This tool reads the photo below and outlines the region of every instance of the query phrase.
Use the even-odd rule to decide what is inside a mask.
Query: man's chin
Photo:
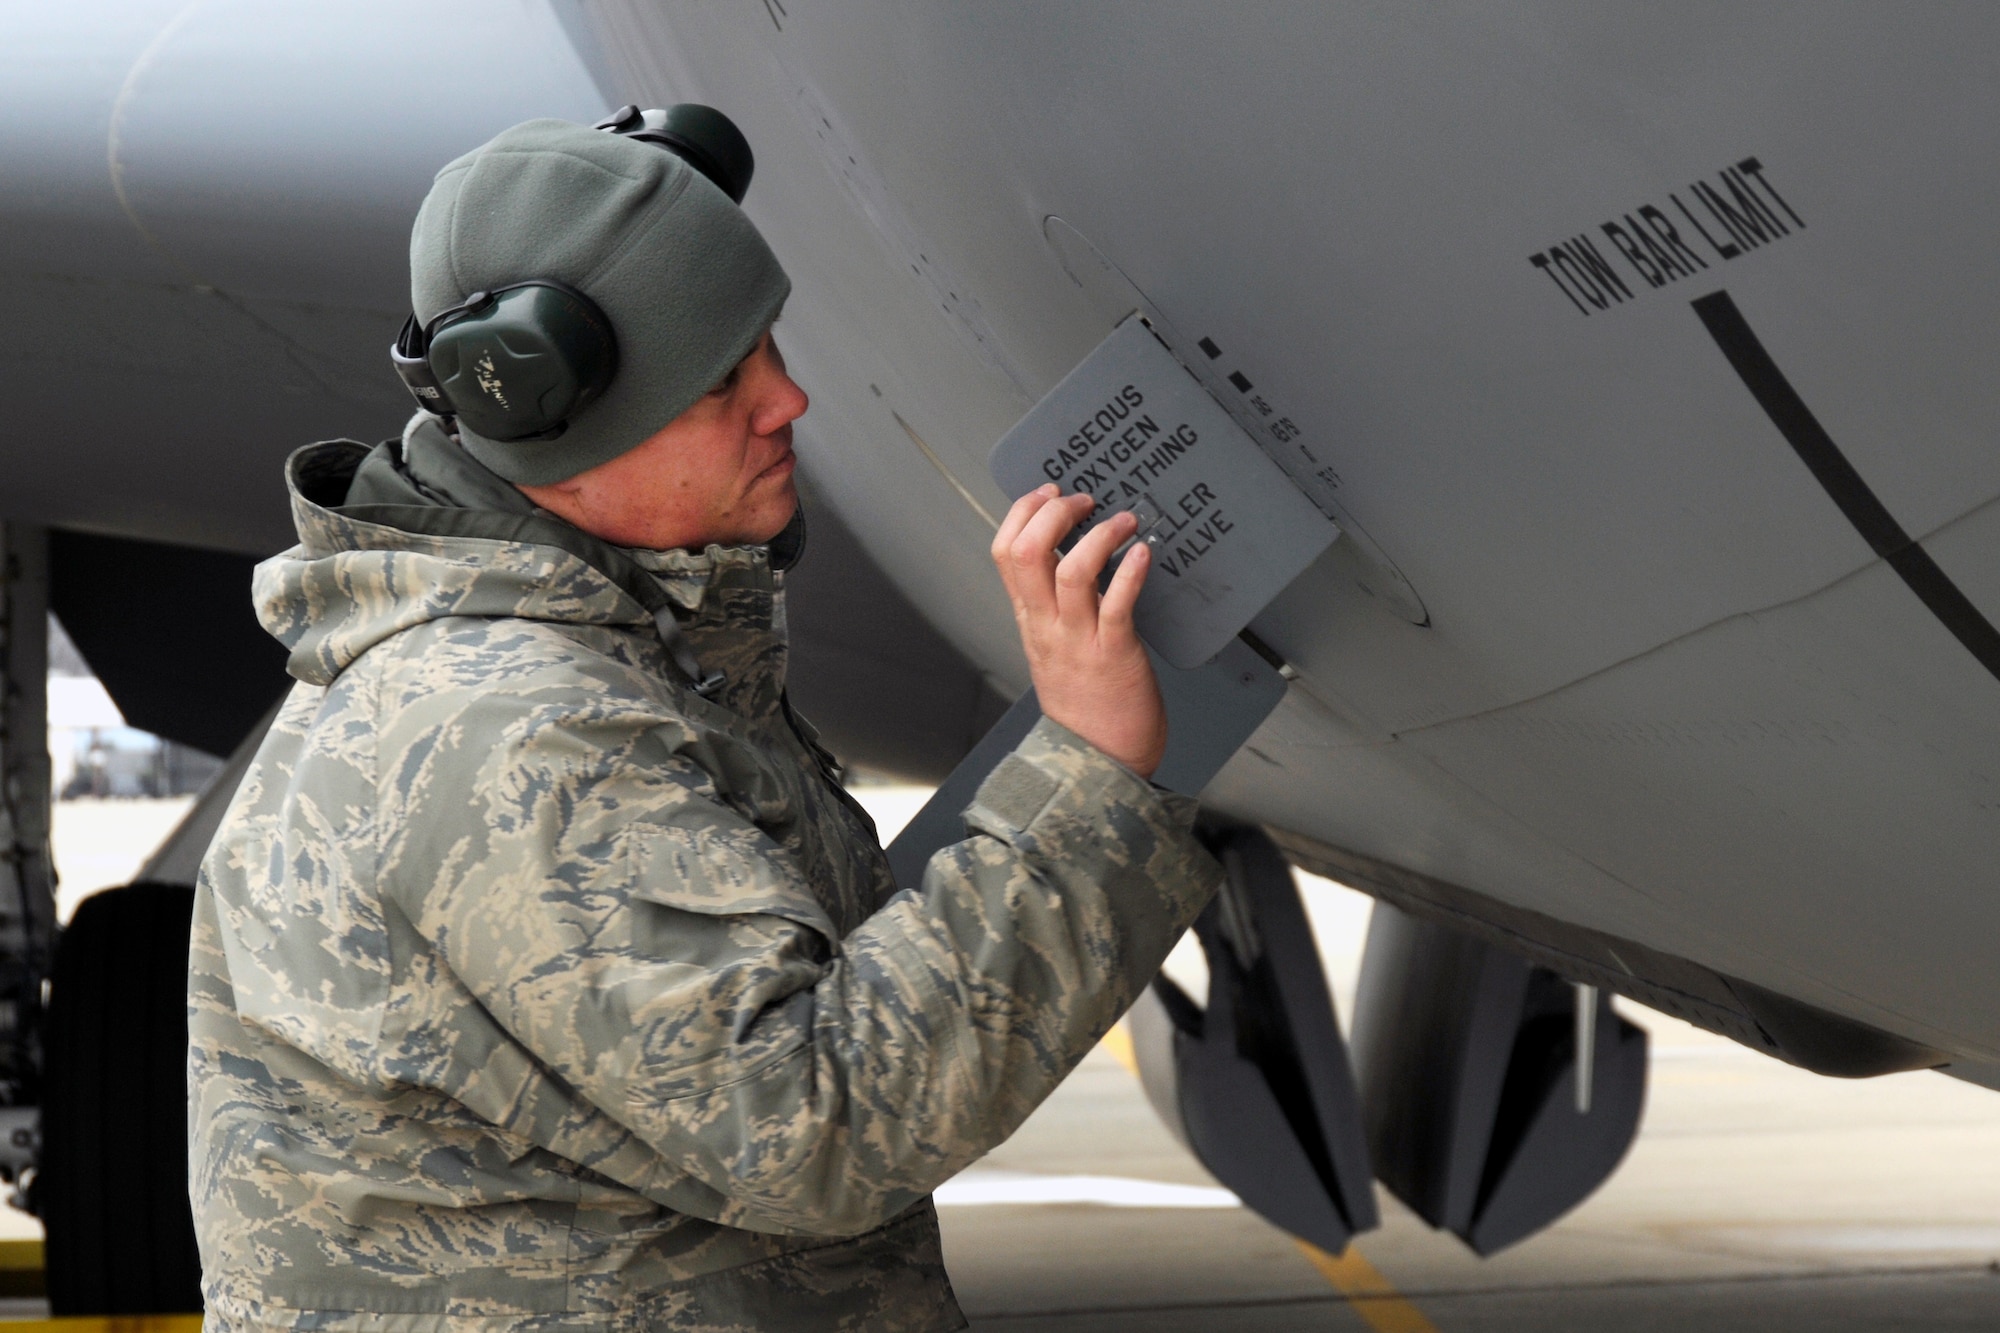
[[[791,475],[787,473],[784,478],[785,484],[780,495],[774,495],[769,505],[759,505],[758,534],[750,544],[768,544],[785,531],[799,511],[800,503],[797,489],[792,483]]]

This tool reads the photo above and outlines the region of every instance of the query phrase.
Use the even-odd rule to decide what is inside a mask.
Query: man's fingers
[[[1098,611],[1100,629],[1116,632],[1126,631],[1131,625],[1136,602],[1151,566],[1152,548],[1145,542],[1135,542],[1122,559],[1104,593]]]
[[[1059,496],[1046,486],[1016,503],[996,535],[991,553],[1008,587],[1034,684],[1047,715],[1144,777],[1158,765],[1165,740],[1165,719],[1156,680],[1133,623],[1134,606],[1153,559],[1150,548],[1138,542],[1122,557],[1101,600],[1097,585],[1113,553],[1137,531],[1137,519],[1127,512],[1110,516],[1080,537],[1068,555],[1058,556],[1059,543],[1095,507],[1088,495]]]
[[[1137,518],[1128,513],[1118,513],[1105,520],[1079,540],[1058,566],[1055,578],[1059,613],[1065,621],[1078,628],[1094,627],[1098,611],[1097,582],[1114,549],[1136,531]]]
[[[1009,512],[1010,523],[1020,513],[1025,519],[1004,545],[996,533],[994,555],[1025,635],[1032,621],[1052,619],[1059,614],[1053,577],[1057,562],[1056,546],[1081,517],[1095,504],[1085,495],[1062,497],[1051,494],[1055,488],[1045,486],[1025,497]]]
[[[1054,484],[1047,484],[1024,495],[1014,502],[999,527],[993,540],[990,553],[996,565],[1004,566],[1014,542],[1036,513],[1060,493]]]
[[[1049,483],[1019,498],[1011,507],[995,535],[990,553],[1007,591],[1018,621],[1025,628],[1030,615],[1053,613],[1052,590],[1044,588],[1046,577],[1032,562],[1024,569],[1017,561],[1016,549],[1024,531],[1037,514],[1058,498],[1058,488]]]
[[[1019,576],[1026,576],[1029,570],[1035,571],[1034,579],[1049,595],[1053,595],[1052,575],[1058,558],[1056,548],[1078,521],[1095,505],[1087,495],[1072,495],[1050,501],[1039,508],[1012,542],[1009,551],[1009,559]]]

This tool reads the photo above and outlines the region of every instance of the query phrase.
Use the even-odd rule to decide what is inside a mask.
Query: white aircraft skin
[[[600,71],[638,101],[709,100],[740,120],[761,158],[750,207],[799,283],[782,328],[815,398],[808,436],[815,473],[880,564],[952,640],[1011,685],[1023,685],[1005,609],[984,570],[988,527],[916,448],[898,417],[990,514],[1005,503],[984,476],[990,445],[1132,307],[1128,292],[1079,288],[1047,234],[1060,217],[1189,339],[1206,337],[1339,476],[1338,502],[1408,577],[1430,618],[1423,629],[1355,586],[1370,573],[1342,543],[1253,624],[1299,673],[1287,702],[1208,792],[1221,808],[1713,968],[1974,1061],[2000,1060],[2000,1001],[1991,966],[2000,910],[2000,681],[1869,546],[1746,387],[1690,302],[1722,290],[1876,497],[1977,609],[2000,618],[2000,401],[1991,243],[2000,94],[1982,61],[2000,26],[1984,8],[1818,10],[1777,4],[1609,11],[1585,4],[1290,9],[1186,4],[936,7],[795,0],[664,7],[610,0],[581,7]],[[1748,190],[1774,222],[1760,246],[1735,245],[1703,191]],[[1620,281],[1585,279],[1532,261],[1583,235]],[[1618,251],[1607,221],[1635,246],[1662,285]]]
[[[611,103],[709,102],[738,121],[759,157],[747,205],[796,281],[778,336],[814,403],[798,438],[817,490],[924,616],[1010,695],[1028,682],[986,547],[1006,500],[985,473],[991,445],[1136,305],[1169,325],[1233,409],[1309,448],[1351,530],[1252,625],[1297,673],[1286,702],[1206,793],[1211,805],[1338,851],[1713,970],[1934,1049],[1975,1080],[1999,1078],[2000,680],[1984,644],[2000,614],[2000,380],[1992,372],[2000,94],[1986,59],[2000,33],[1990,7],[1744,5],[1287,8],[1177,4],[931,6],[815,0],[597,1],[505,13],[533,55],[489,53],[491,103],[424,97],[422,68],[460,88],[472,60],[451,54],[447,7],[379,8],[318,19],[395,66],[382,97],[280,109],[312,133],[215,131],[272,154],[175,163],[170,70],[199,68],[200,34],[297,52],[299,29],[243,4],[131,6],[84,115],[42,115],[78,142],[43,154],[89,224],[57,229],[47,206],[16,217],[76,242],[42,267],[50,282],[97,285],[105,330],[154,289],[188,311],[209,285],[307,345],[288,370],[270,353],[229,430],[167,465],[129,461],[130,404],[69,398],[91,466],[52,470],[9,442],[9,515],[254,550],[283,543],[275,464],[309,418],[321,434],[386,432],[401,407],[380,353],[402,312],[400,254],[308,264],[277,239],[269,257],[202,224],[202,204],[274,179],[261,219],[312,201],[378,253],[442,161],[528,113],[591,119]],[[223,375],[185,349],[131,354],[162,396],[147,417],[208,413]],[[1759,346],[1831,442],[1788,439],[1724,347],[1749,366]],[[118,362],[91,344],[39,369],[88,383]],[[340,148],[323,189],[298,172],[302,138]],[[401,136],[389,93],[438,112],[434,129]],[[104,184],[111,126],[129,151],[121,199]]]

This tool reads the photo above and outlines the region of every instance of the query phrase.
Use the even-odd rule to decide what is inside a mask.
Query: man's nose
[[[803,389],[784,370],[774,370],[752,420],[752,430],[759,435],[769,435],[801,417],[809,407],[809,398]]]

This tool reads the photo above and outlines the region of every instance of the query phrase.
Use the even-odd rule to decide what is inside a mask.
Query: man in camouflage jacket
[[[1136,543],[1099,608],[1096,573],[1129,530],[1107,521],[1058,564],[1054,547],[1088,507],[1040,492],[1017,505],[995,545],[1049,715],[994,772],[965,814],[968,839],[935,855],[919,884],[897,892],[872,829],[786,702],[782,540],[792,515],[789,423],[805,402],[776,359],[764,307],[718,346],[734,369],[644,441],[555,484],[522,479],[508,453],[421,415],[396,443],[313,445],[287,465],[300,544],[259,568],[255,599],[298,679],[228,812],[199,880],[190,972],[191,1182],[211,1328],[504,1333],[525,1329],[940,1330],[963,1326],[942,1267],[931,1190],[1005,1139],[1107,1031],[1211,893],[1220,872],[1190,837],[1192,808],[1147,783],[1165,725],[1128,618],[1147,557]],[[662,527],[649,476],[733,448],[735,519]],[[556,135],[563,149],[687,191],[683,174]]]

